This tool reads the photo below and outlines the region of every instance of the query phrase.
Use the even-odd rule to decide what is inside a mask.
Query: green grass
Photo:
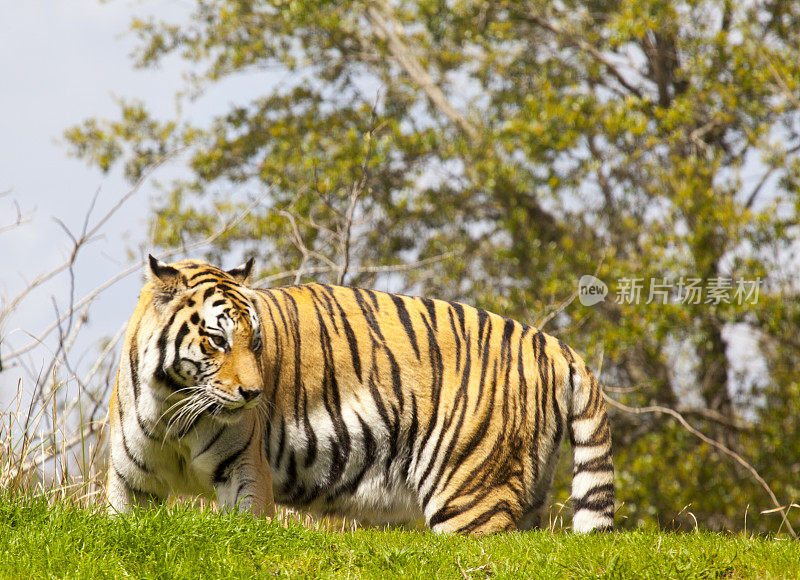
[[[366,529],[343,533],[304,528],[301,524],[259,520],[241,514],[221,515],[185,507],[144,510],[117,518],[60,503],[51,508],[43,499],[0,499],[0,578],[57,577],[232,578],[284,576],[334,578],[428,578],[651,577],[797,577],[800,564],[800,542],[708,533],[676,535],[651,530],[587,536],[545,532],[514,533],[481,538],[437,536],[427,532]]]

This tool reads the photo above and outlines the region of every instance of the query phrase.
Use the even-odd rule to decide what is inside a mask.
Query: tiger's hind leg
[[[495,490],[489,489],[481,489],[471,494],[448,498],[441,507],[432,513],[426,513],[426,522],[435,533],[457,533],[475,535],[480,535],[516,530],[522,516],[522,505],[518,494],[505,485]],[[428,506],[438,504],[437,497]]]
[[[555,449],[543,466],[538,480],[534,482],[533,487],[529,495],[528,503],[520,520],[518,528],[523,531],[534,529],[538,529],[543,525],[545,512],[548,506],[556,468],[560,454],[561,440],[555,444]]]

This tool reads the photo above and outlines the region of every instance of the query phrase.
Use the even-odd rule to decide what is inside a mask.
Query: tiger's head
[[[205,413],[222,422],[234,421],[242,411],[257,406],[263,389],[261,353],[263,346],[258,314],[253,298],[253,291],[247,287],[254,260],[232,270],[224,271],[204,262],[187,260],[169,265],[149,256],[150,279],[144,290],[150,297],[150,314],[156,321],[149,348],[155,347],[155,354],[149,356],[154,389],[158,396],[174,408],[173,416],[180,413],[188,422]]]

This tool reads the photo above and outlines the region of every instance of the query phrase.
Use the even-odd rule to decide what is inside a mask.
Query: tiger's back
[[[581,532],[609,529],[613,526],[614,493],[610,434],[600,386],[582,360],[567,345],[532,327],[462,304],[358,289],[314,284],[262,290],[247,287],[252,261],[227,273],[203,262],[188,261],[167,265],[150,258],[151,276],[129,325],[111,406],[111,460],[107,490],[112,511],[125,511],[130,505],[162,501],[171,490],[216,496],[223,507],[272,514],[274,502],[376,522],[412,520],[422,516],[434,531],[485,533],[540,525],[562,440],[569,436],[573,450],[574,530]]]

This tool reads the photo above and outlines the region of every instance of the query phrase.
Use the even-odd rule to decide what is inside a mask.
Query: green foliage
[[[314,267],[314,278],[396,288],[468,302],[530,322],[546,321],[550,330],[603,367],[602,382],[625,391],[614,396],[632,405],[660,404],[682,409],[696,426],[741,454],[765,474],[783,502],[797,500],[799,440],[791,426],[799,424],[797,398],[798,344],[794,337],[799,311],[795,287],[800,181],[800,13],[794,3],[648,0],[543,2],[410,0],[391,3],[354,1],[198,0],[181,24],[135,19],[131,28],[141,41],[135,64],[149,68],[167,57],[180,57],[192,71],[185,99],[199,97],[207,86],[244,73],[263,80],[264,71],[277,71],[283,82],[265,84],[264,96],[234,104],[229,111],[205,124],[153,120],[141,104],[122,103],[119,121],[88,120],[66,133],[73,152],[105,170],[120,161],[133,180],[160,154],[187,145],[192,176],[169,186],[153,217],[157,244],[174,246],[209,236],[219,214],[229,217],[246,206],[243,188],[271,188],[266,202],[218,240],[208,258],[233,249],[260,257],[264,276],[303,266]],[[761,487],[725,456],[706,448],[663,416],[613,414],[621,499],[628,507],[628,526],[655,521],[667,526],[687,504],[703,526],[741,528],[745,512],[773,508]],[[677,282],[688,278],[762,281],[757,303],[649,302],[647,284],[637,305],[612,300],[622,278]],[[572,300],[580,275],[593,273],[611,285],[609,300],[590,308]],[[753,369],[732,356],[736,332],[757,338],[760,367]],[[381,275],[379,266],[396,266],[438,256],[449,257],[434,266]],[[342,239],[348,231],[347,276],[335,267],[344,259]],[[776,529],[779,517],[758,518],[759,529]]]
[[[49,507],[43,499],[7,499],[0,500],[0,544],[5,555],[0,560],[0,576],[33,578],[46,577],[72,578],[133,576],[139,578],[228,578],[286,576],[310,578],[339,578],[346,575],[359,578],[410,577],[464,578],[636,577],[641,578],[777,577],[793,576],[800,556],[800,544],[782,538],[769,539],[707,533],[677,535],[652,531],[586,536],[545,532],[510,533],[481,538],[472,538],[397,530],[363,529],[347,533],[308,529],[296,523],[284,524],[243,515],[219,515],[183,507],[143,510],[117,518],[60,504]]]

